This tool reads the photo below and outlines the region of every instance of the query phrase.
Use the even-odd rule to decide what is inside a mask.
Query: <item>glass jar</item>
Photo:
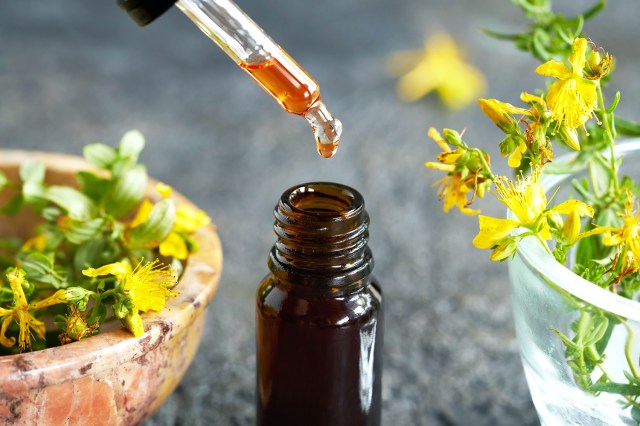
[[[608,374],[615,383],[628,384],[625,374],[637,375],[640,352],[640,303],[622,297],[585,280],[558,262],[533,238],[524,238],[513,261],[508,264],[516,331],[527,382],[542,425],[637,425],[636,413],[626,404],[637,396],[640,387],[628,388],[629,395],[623,396],[608,391],[588,392],[584,383],[596,382],[603,374]],[[577,377],[569,362],[581,362],[581,360],[568,361],[567,349],[558,332],[570,338],[576,335],[575,328],[581,322],[585,326],[600,312],[604,313],[608,325],[605,337],[593,346],[604,358],[603,362],[595,366],[589,377]],[[616,147],[616,155],[624,155],[622,174],[638,175],[636,163],[640,157],[640,141],[630,141]],[[571,189],[571,181],[579,175],[546,175],[541,183],[551,194],[559,187],[561,193],[555,197],[563,201],[562,192]]]

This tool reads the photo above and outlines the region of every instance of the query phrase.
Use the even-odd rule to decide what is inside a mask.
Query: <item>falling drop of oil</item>
[[[317,152],[324,158],[331,158],[337,151],[342,131],[342,123],[330,113],[320,98],[307,111],[304,116],[309,123],[313,131],[316,141]]]
[[[316,142],[317,153],[324,158],[331,158],[336,152],[338,148],[338,142],[329,144],[321,143],[317,141]]]

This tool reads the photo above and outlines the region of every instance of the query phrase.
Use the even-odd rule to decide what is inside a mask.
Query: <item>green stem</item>
[[[475,152],[480,160],[483,169],[484,171],[485,169],[488,174],[488,178],[493,181],[495,181],[495,177],[491,171],[491,170],[484,156],[484,153],[478,148],[473,148],[469,151]]]
[[[537,233],[532,233],[535,237],[541,244],[548,254],[552,256],[553,258],[553,254],[546,243],[544,239]]]
[[[598,84],[596,87],[599,103],[600,110],[602,119],[602,123],[604,127],[606,140],[609,147],[611,167],[612,176],[615,194],[619,194],[619,186],[618,177],[615,154],[614,147],[614,142],[613,133],[611,129],[611,125],[608,118],[607,113],[605,106],[603,93],[600,85]]]
[[[630,370],[634,377],[639,378],[640,376],[636,367],[633,361],[632,355],[631,353],[633,348],[634,334],[633,330],[625,319],[618,317],[618,320],[623,324],[627,331],[628,335],[625,345],[625,357],[629,366]]]

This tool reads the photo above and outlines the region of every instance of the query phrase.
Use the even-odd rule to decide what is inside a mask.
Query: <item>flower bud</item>
[[[495,261],[503,261],[512,256],[516,253],[517,249],[517,243],[513,237],[504,240],[493,250],[490,256],[490,260]]]
[[[578,151],[580,150],[580,144],[576,130],[570,128],[564,125],[559,128],[558,134],[559,139],[572,149]]]
[[[453,146],[460,147],[464,146],[460,133],[455,130],[446,128],[443,131],[446,142]]]
[[[554,211],[550,211],[547,217],[547,221],[549,225],[552,229],[557,230],[563,229],[564,223],[562,217],[558,212]]]
[[[510,134],[519,131],[518,123],[513,114],[525,114],[526,110],[515,107],[509,103],[501,102],[495,99],[479,99],[478,103],[479,103],[481,109],[489,119],[501,129],[505,133]]]
[[[92,294],[94,293],[81,287],[68,287],[64,291],[60,296],[60,300],[67,302],[72,303],[77,306],[79,310],[84,311],[86,308],[89,298]]]
[[[115,316],[120,319],[124,319],[128,314],[136,309],[134,304],[132,300],[128,298],[125,298],[115,303],[114,303],[112,308]]]
[[[567,217],[562,228],[562,235],[565,240],[570,244],[575,243],[580,232],[581,227],[580,216],[577,210],[571,210],[567,215]]]
[[[86,337],[90,329],[78,311],[77,311],[69,315],[67,319],[66,326],[64,332],[65,334],[70,340],[75,341],[81,340],[84,337]]]
[[[587,66],[585,70],[586,77],[591,80],[596,80],[600,79],[605,76],[609,73],[613,65],[613,56],[605,52],[604,53],[604,57],[601,56],[600,52],[596,50],[592,50],[587,59]]]

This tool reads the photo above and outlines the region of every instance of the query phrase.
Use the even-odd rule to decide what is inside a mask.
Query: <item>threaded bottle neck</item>
[[[363,197],[356,190],[340,184],[320,182],[300,185],[285,191],[274,211],[275,219],[274,229],[277,236],[277,240],[270,254],[269,263],[270,270],[279,278],[302,285],[339,287],[361,280],[370,274],[373,267],[373,258],[367,245],[369,217],[365,209]]]

